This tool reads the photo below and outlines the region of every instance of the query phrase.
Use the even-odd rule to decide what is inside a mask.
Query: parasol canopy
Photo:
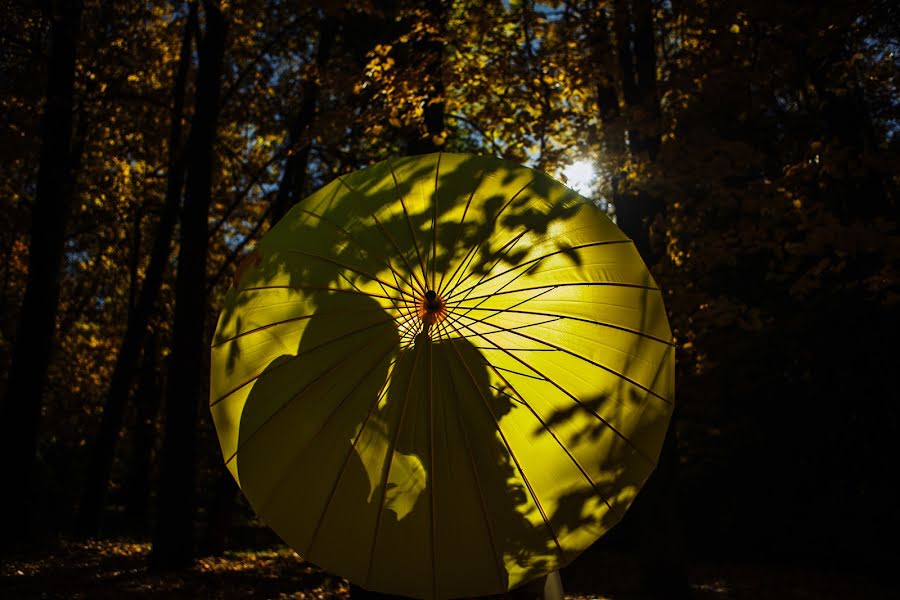
[[[370,590],[416,597],[458,597],[500,593],[565,565],[619,521],[656,463],[673,408],[674,348],[661,293],[630,240],[593,204],[543,173],[495,158],[441,153],[386,161],[339,178],[296,205],[262,240],[227,296],[212,345],[211,409],[225,461],[256,513],[303,557]]]

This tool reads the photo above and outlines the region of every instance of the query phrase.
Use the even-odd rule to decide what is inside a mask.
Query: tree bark
[[[188,146],[190,150],[185,197],[181,220],[173,336],[166,391],[164,444],[162,449],[161,476],[156,524],[150,564],[157,569],[187,568],[194,562],[193,524],[196,490],[196,433],[198,406],[207,370],[203,367],[206,297],[205,290],[208,241],[208,216],[211,197],[212,164],[218,114],[226,30],[225,19],[217,1],[204,0],[206,29],[200,45],[195,109]]]
[[[160,220],[157,227],[148,268],[134,307],[129,313],[128,323],[117,357],[105,403],[101,423],[92,450],[86,473],[80,509],[80,528],[87,534],[97,534],[101,528],[103,509],[118,438],[129,394],[133,383],[140,351],[159,293],[171,251],[172,240],[184,181],[184,159],[182,149],[182,121],[187,78],[191,59],[191,40],[198,28],[196,6],[192,1],[184,32],[174,84],[169,141],[167,186]]]
[[[72,199],[75,175],[72,163],[73,104],[77,41],[81,22],[82,5],[80,0],[56,1],[48,11],[51,24],[47,93],[42,124],[42,136],[35,201],[33,205],[29,254],[29,273],[12,354],[9,384],[0,415],[0,448],[5,464],[5,480],[12,483],[2,495],[2,545],[11,547],[25,541],[32,535],[29,508],[32,501],[31,476],[37,453],[42,398],[53,345],[59,296],[61,259],[63,254],[66,224]]]
[[[129,532],[135,535],[142,535],[148,531],[149,520],[153,445],[155,439],[154,424],[159,411],[162,390],[158,366],[159,342],[157,333],[146,335],[142,356],[138,388],[135,396],[135,423],[133,429],[131,455],[128,465],[127,476],[123,486],[124,490],[123,500],[126,526]]]
[[[652,598],[680,599],[692,597],[685,566],[678,508],[678,468],[680,457],[675,430],[675,417],[674,413],[655,469],[631,508],[637,528],[637,551],[641,565],[643,587]],[[655,161],[660,143],[660,112],[656,79],[657,60],[653,26],[652,3],[648,0],[617,0],[615,7],[615,25],[624,102],[631,120],[627,125],[629,154],[634,158]],[[654,219],[665,210],[663,202],[646,191],[627,196],[619,192],[614,182],[614,200],[618,225],[633,242],[648,268],[659,258],[651,243],[650,228]]]

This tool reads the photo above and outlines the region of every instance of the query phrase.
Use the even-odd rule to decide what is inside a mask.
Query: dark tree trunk
[[[196,490],[196,435],[198,404],[207,370],[204,366],[204,330],[206,302],[205,288],[208,239],[208,217],[211,194],[212,162],[221,87],[221,75],[225,44],[225,19],[217,1],[203,1],[206,27],[200,46],[195,109],[188,146],[190,151],[185,197],[181,220],[173,336],[166,391],[165,416],[165,435],[161,459],[160,488],[151,562],[155,569],[186,568],[194,562],[193,525]]]
[[[42,397],[52,349],[59,294],[61,261],[64,248],[65,229],[73,192],[72,146],[73,102],[77,39],[80,29],[82,6],[80,0],[54,2],[48,16],[51,24],[47,95],[42,124],[42,138],[35,201],[33,205],[29,254],[29,273],[12,354],[9,384],[0,415],[0,448],[5,464],[4,480],[15,483],[2,493],[2,546],[12,546],[24,541],[32,533],[29,508],[32,501],[31,476],[37,452]]]
[[[80,511],[81,527],[86,534],[96,534],[101,526],[105,499],[117,442],[142,343],[159,293],[171,251],[171,246],[184,180],[184,161],[182,149],[182,121],[187,76],[190,64],[191,40],[197,30],[197,15],[195,3],[191,3],[188,20],[185,28],[174,85],[168,153],[168,173],[166,193],[146,274],[135,304],[129,315],[126,331],[119,349],[106,400],[99,430],[95,439],[86,473]]]
[[[153,447],[155,436],[154,426],[159,410],[162,391],[158,364],[159,345],[158,334],[154,333],[145,337],[139,381],[134,401],[135,405],[135,421],[132,433],[132,445],[126,480],[124,484],[124,502],[126,526],[132,534],[141,535],[148,531]]]
[[[304,85],[301,106],[289,129],[288,142],[290,149],[279,188],[270,216],[270,224],[276,224],[292,206],[302,199],[306,180],[308,159],[312,143],[310,130],[316,114],[320,89],[318,78],[326,67],[337,32],[337,23],[334,18],[325,16],[321,21],[316,60],[316,71]]]
[[[651,161],[655,160],[659,146],[659,126],[660,116],[656,84],[656,51],[653,31],[652,6],[650,0],[619,0],[615,7],[615,25],[624,103],[629,108],[628,147],[630,154],[637,158],[645,155]],[[660,200],[645,192],[627,196],[614,184],[614,202],[616,210],[617,223],[632,239],[647,264],[653,264],[656,258],[650,242],[650,225],[654,218],[664,210]]]
[[[211,496],[207,499],[207,528],[202,550],[205,555],[216,556],[222,556],[226,550],[228,532],[231,522],[239,489],[231,473],[223,466],[218,472]]]
[[[671,599],[688,598],[692,596],[686,573],[678,507],[678,477],[679,453],[675,431],[675,418],[674,414],[656,467],[631,509],[637,532],[637,550],[641,565],[643,586],[650,597]],[[660,114],[656,78],[657,63],[651,0],[618,0],[615,5],[615,28],[623,95],[630,119],[625,128],[628,132],[628,150],[632,157],[655,161],[660,143]],[[632,196],[622,193],[614,181],[614,200],[618,225],[631,240],[649,268],[659,258],[651,243],[650,228],[653,220],[664,211],[664,202],[644,191]]]

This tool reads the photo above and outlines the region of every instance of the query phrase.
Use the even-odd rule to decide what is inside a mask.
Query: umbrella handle
[[[559,571],[555,571],[547,575],[544,586],[543,600],[564,600],[564,592]]]

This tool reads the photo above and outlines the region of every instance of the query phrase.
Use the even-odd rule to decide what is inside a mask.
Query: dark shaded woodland
[[[887,0],[748,2],[694,0],[446,1],[155,0],[111,3],[94,0],[3,0],[0,5],[0,443],[5,469],[0,590],[11,597],[72,592],[46,574],[58,566],[86,595],[106,594],[78,572],[131,573],[135,589],[188,597],[291,593],[346,594],[346,584],[277,549],[278,540],[255,519],[223,465],[208,409],[209,340],[238,264],[292,205],[334,178],[390,157],[439,151],[494,155],[543,170],[569,183],[613,216],[641,253],[665,295],[677,349],[676,412],[658,469],[623,522],[563,574],[570,593],[606,597],[875,597],[890,590],[900,524],[895,486],[900,409],[895,338],[900,330],[900,7]],[[245,578],[232,589],[198,575],[211,570]],[[589,165],[592,176],[575,178],[571,165]],[[252,575],[285,585],[254,588]]]

